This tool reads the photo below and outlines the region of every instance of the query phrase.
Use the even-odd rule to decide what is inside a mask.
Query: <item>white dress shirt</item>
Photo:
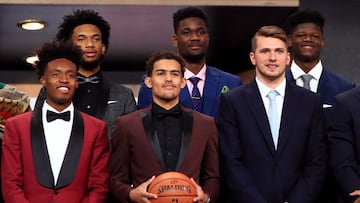
[[[42,120],[44,128],[44,132],[48,153],[53,174],[54,178],[54,183],[56,184],[62,165],[63,161],[67,148],[71,133],[73,124],[74,112],[74,107],[72,103],[65,109],[61,112],[59,112],[49,105],[45,100],[42,110]],[[66,121],[59,119],[57,119],[51,122],[47,122],[46,115],[47,110],[49,110],[57,113],[61,113],[66,111],[70,111],[70,121]]]
[[[295,79],[297,87],[298,86],[303,87],[304,85],[304,83],[302,79],[301,78],[302,75],[307,74],[312,76],[313,77],[310,81],[310,89],[311,91],[316,93],[317,91],[319,82],[323,68],[321,61],[321,59],[316,66],[307,73],[306,73],[293,61],[292,61],[290,69],[294,79]]]

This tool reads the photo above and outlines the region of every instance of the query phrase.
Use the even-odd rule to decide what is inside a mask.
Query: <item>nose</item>
[[[61,74],[60,79],[59,77],[59,81],[63,83],[67,83],[68,82],[68,78],[66,74]]]
[[[86,47],[93,47],[94,45],[94,44],[93,40],[89,39],[87,40],[86,41]]]
[[[269,60],[272,61],[276,61],[276,53],[274,52],[270,52]]]

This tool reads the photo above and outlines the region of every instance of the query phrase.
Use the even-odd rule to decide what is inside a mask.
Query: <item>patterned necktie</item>
[[[310,87],[310,81],[313,77],[312,76],[308,74],[305,74],[301,76],[301,78],[304,83],[303,87],[306,89],[311,90]]]
[[[277,149],[279,133],[279,125],[280,125],[278,113],[277,108],[276,100],[276,96],[279,95],[277,91],[275,90],[273,90],[269,92],[267,96],[269,99],[268,117],[272,135],[275,147],[275,149]]]
[[[201,78],[196,77],[192,77],[188,79],[192,82],[193,86],[192,93],[191,97],[193,106],[193,110],[198,111],[202,110],[201,109],[201,97],[200,92],[197,85],[200,79]]]
[[[99,78],[96,76],[88,77],[84,77],[79,75],[77,76],[78,84],[91,83],[95,83],[93,84],[99,83]]]
[[[47,117],[47,122],[51,122],[57,119],[61,119],[65,121],[70,121],[70,111],[67,111],[62,113],[58,113],[51,111],[47,110],[46,119]]]

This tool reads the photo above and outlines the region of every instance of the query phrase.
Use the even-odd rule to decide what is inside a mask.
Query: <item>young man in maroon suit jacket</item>
[[[156,194],[147,193],[146,189],[155,176],[167,171],[179,171],[192,178],[197,188],[197,196],[193,201],[203,203],[216,201],[219,189],[219,168],[217,132],[216,126],[213,118],[181,106],[179,102],[180,91],[185,85],[183,60],[173,52],[160,52],[153,55],[147,63],[147,76],[144,83],[152,89],[153,103],[146,108],[118,118],[112,139],[112,151],[110,161],[110,186],[112,194],[121,202],[149,202],[149,199],[157,198]]]
[[[3,147],[1,171],[2,181],[2,191],[6,203],[68,203],[91,202],[98,203],[105,202],[108,186],[109,169],[108,169],[109,149],[106,124],[102,121],[80,112],[73,106],[72,99],[75,91],[78,86],[76,75],[81,55],[79,49],[69,44],[47,43],[39,50],[37,68],[41,83],[46,89],[46,100],[42,108],[37,108],[34,112],[30,112],[11,118],[7,121],[3,142]]]

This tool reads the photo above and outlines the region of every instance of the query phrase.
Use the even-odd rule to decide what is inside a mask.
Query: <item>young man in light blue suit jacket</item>
[[[181,90],[180,97],[180,101],[183,106],[196,110],[207,115],[215,117],[218,111],[219,101],[220,94],[227,92],[231,89],[242,84],[240,77],[227,73],[216,68],[206,65],[205,58],[209,42],[208,25],[206,16],[200,9],[192,7],[189,7],[178,10],[173,16],[173,22],[175,35],[172,38],[173,45],[178,48],[178,53],[185,61],[186,68],[185,77],[187,80],[187,85]],[[147,88],[143,82],[142,82],[139,93],[138,102],[138,107],[141,109],[147,107],[152,101],[152,96],[151,89]],[[192,93],[194,86],[189,79],[195,77],[201,78],[197,84],[200,92],[201,102],[200,108],[196,109],[193,105],[192,100]]]

